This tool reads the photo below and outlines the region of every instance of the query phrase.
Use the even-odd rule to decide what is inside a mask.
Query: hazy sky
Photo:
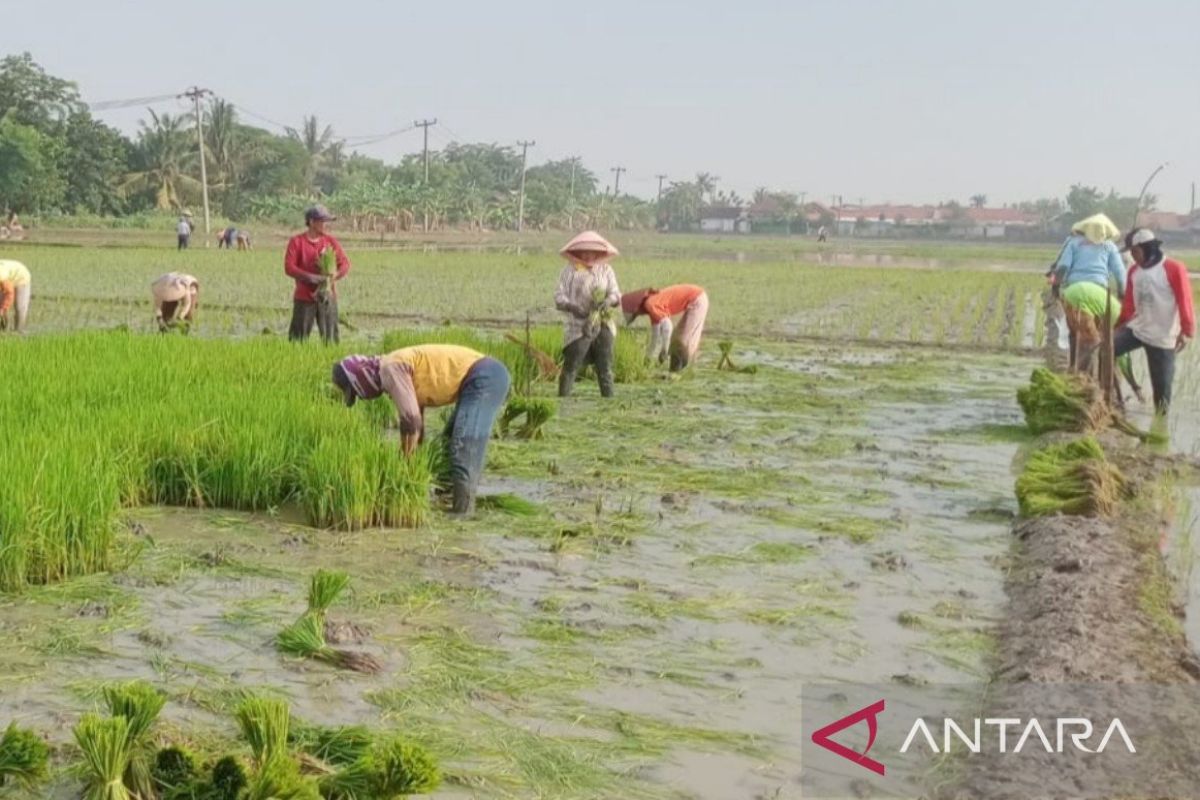
[[[612,165],[628,168],[621,187],[652,197],[657,173],[684,180],[702,169],[745,196],[760,185],[869,202],[935,201],[985,193],[993,204],[1064,192],[1075,181],[1135,194],[1154,165],[1172,162],[1153,186],[1162,207],[1187,211],[1191,181],[1200,179],[1200,3],[1097,0],[780,0],[646,0],[465,2],[213,0],[198,3],[38,0],[19,3],[4,2],[0,52],[30,51],[51,72],[76,80],[88,102],[166,94],[197,83],[264,117],[294,126],[305,113],[316,113],[344,136],[377,134],[437,116],[430,142],[536,140],[531,162],[577,154],[607,183]],[[420,147],[416,131],[362,150],[390,160]],[[143,110],[102,113],[104,119],[132,132]],[[171,100],[156,108],[183,108]]]

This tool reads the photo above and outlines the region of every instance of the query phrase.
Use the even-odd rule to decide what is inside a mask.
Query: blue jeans
[[[1168,410],[1171,399],[1176,354],[1174,349],[1157,347],[1146,344],[1137,338],[1127,326],[1117,330],[1114,340],[1114,353],[1117,358],[1142,347],[1146,353],[1156,412],[1164,413]]]
[[[473,510],[476,491],[485,464],[487,447],[495,420],[506,400],[510,385],[510,376],[505,366],[493,358],[485,357],[474,364],[465,377],[459,391],[459,397],[446,428],[453,497],[453,513],[467,514]]]

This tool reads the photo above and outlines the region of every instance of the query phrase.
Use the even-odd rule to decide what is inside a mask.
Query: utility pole
[[[1196,186],[1195,182],[1192,182],[1191,187],[1191,201],[1189,214],[1193,214],[1196,209]]]
[[[658,181],[658,186],[656,202],[661,202],[662,195],[663,191],[663,182],[668,176],[664,174],[659,174],[655,175]]]
[[[414,127],[423,127],[423,140],[424,138],[423,151],[424,181],[427,185],[429,178],[429,128],[437,124],[438,120],[435,118],[431,120],[414,121]]]
[[[200,160],[203,204],[205,227],[205,247],[210,246],[210,212],[207,183],[206,164],[203,136],[202,114],[200,108],[200,101],[202,97],[214,94],[209,90],[194,86],[178,97],[186,97],[193,100],[197,131]]]
[[[573,228],[573,216],[575,193],[575,187],[576,173],[579,162],[579,157],[571,157],[570,161],[571,165],[568,215],[568,228]]]
[[[807,195],[806,191],[799,192],[800,198],[800,203],[802,209],[805,204],[805,200]]]
[[[622,173],[627,172],[626,168],[619,166],[610,169],[611,172],[615,173],[614,191],[613,192],[614,198],[619,197],[619,192],[620,180]]]
[[[527,158],[528,148],[536,145],[536,141],[530,140],[528,141],[518,141],[517,145],[522,147],[522,164],[519,197],[517,228],[518,233],[523,232],[523,220],[525,196]]]

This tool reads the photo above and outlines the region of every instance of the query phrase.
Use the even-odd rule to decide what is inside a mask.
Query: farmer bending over
[[[1118,230],[1105,214],[1096,214],[1077,223],[1072,230],[1072,235],[1065,244],[1054,271],[1072,340],[1071,368],[1085,372],[1089,370],[1092,356],[1101,342],[1099,326],[1107,311],[1109,325],[1115,324],[1121,305],[1118,299],[1124,294],[1126,278],[1124,263],[1116,246],[1111,240],[1119,236]],[[1110,280],[1115,286],[1117,298],[1110,300],[1109,292]]]
[[[21,262],[10,260],[0,260],[0,330],[10,329],[18,333],[23,332],[28,321],[31,293],[31,273]],[[10,327],[8,316],[10,311],[15,305],[15,317]]]
[[[190,324],[194,319],[200,287],[197,278],[188,274],[171,272],[161,276],[152,283],[152,291],[155,307],[155,318],[160,332],[165,332],[182,321]]]
[[[616,248],[596,232],[587,230],[574,238],[559,251],[569,262],[562,270],[555,294],[555,308],[565,313],[563,363],[559,384],[559,396],[565,397],[570,395],[579,372],[589,363],[595,367],[601,396],[612,397],[614,380],[612,367],[616,328],[613,311],[620,303],[621,297],[615,274],[608,261],[619,254]]]
[[[468,348],[452,345],[429,344],[404,348],[383,356],[371,357],[352,355],[334,364],[331,380],[342,390],[347,405],[352,406],[359,399],[373,399],[387,392],[398,410],[403,452],[410,457],[422,439],[424,428],[424,408],[456,405],[446,428],[447,450],[451,466],[452,492],[452,512],[466,515],[473,510],[476,490],[485,463],[486,451],[494,422],[507,396],[510,383],[509,373],[502,363]]]
[[[339,242],[326,232],[326,223],[335,219],[323,205],[317,205],[305,210],[306,231],[295,236],[288,243],[284,260],[284,272],[296,282],[293,300],[293,312],[288,335],[291,341],[305,340],[310,336],[315,323],[325,343],[337,342],[339,338],[337,296],[335,283],[346,277],[351,265]],[[325,251],[331,252],[336,260],[336,274],[324,275],[319,263]]]
[[[217,239],[218,249],[226,248],[231,250],[238,232],[236,228],[232,226],[228,226],[218,233]]]
[[[1125,246],[1135,262],[1128,274],[1126,290],[1114,342],[1114,350],[1117,358],[1142,347],[1146,353],[1156,412],[1164,415],[1170,406],[1176,353],[1181,352],[1195,333],[1195,322],[1192,291],[1186,265],[1164,256],[1161,242],[1150,229],[1138,228],[1126,235]]]
[[[670,355],[670,371],[675,372],[684,369],[694,360],[699,348],[709,304],[707,293],[702,286],[684,284],[665,287],[661,290],[650,288],[628,293],[622,296],[621,305],[628,324],[632,324],[638,315],[645,314],[649,316],[652,328],[647,357],[662,364]],[[678,326],[673,326],[672,316],[682,315]]]

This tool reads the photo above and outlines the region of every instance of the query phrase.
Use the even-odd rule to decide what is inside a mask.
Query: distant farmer
[[[217,239],[218,249],[226,248],[231,249],[233,248],[236,236],[238,232],[236,228],[232,226],[228,226],[218,233]]]
[[[11,260],[0,260],[0,330],[11,330],[18,333],[23,333],[28,322],[31,293],[31,275],[27,267],[20,262]],[[10,325],[9,321],[9,311],[15,307],[15,317]]]
[[[250,235],[248,231],[240,229],[236,231],[235,238],[238,251],[247,251],[252,250],[252,244]]]
[[[1044,355],[1048,364],[1054,368],[1061,368],[1068,361],[1070,349],[1070,336],[1054,273],[1054,264],[1046,274],[1046,284],[1041,294],[1043,309],[1044,340],[1043,345]]]
[[[189,274],[170,272],[161,276],[153,282],[151,287],[155,308],[155,319],[160,331],[166,331],[182,322],[190,324],[194,319],[200,287],[197,279]]]
[[[615,274],[608,261],[619,254],[613,245],[594,231],[585,231],[571,240],[559,251],[569,262],[562,270],[555,294],[555,308],[565,313],[563,363],[559,384],[559,397],[569,396],[580,371],[589,363],[595,368],[601,396],[612,397],[614,380],[612,365],[616,332],[614,309],[620,304],[621,296]]]
[[[305,210],[306,231],[291,238],[287,246],[284,259],[284,272],[295,281],[293,312],[289,330],[289,341],[303,341],[310,336],[315,322],[324,343],[337,342],[339,337],[336,281],[342,280],[349,272],[351,264],[338,241],[326,231],[326,223],[335,219],[323,205],[317,205]],[[333,258],[334,272],[327,273],[322,270],[322,263]]]
[[[821,225],[818,229],[817,234],[817,239],[818,243],[827,241],[827,229],[825,225]]]
[[[177,224],[177,250],[182,250],[188,248],[192,231],[191,219],[190,215],[186,213],[181,215]]]
[[[1114,324],[1120,312],[1120,297],[1124,294],[1126,279],[1124,262],[1113,240],[1119,236],[1119,231],[1105,214],[1096,214],[1077,223],[1072,229],[1072,235],[1065,243],[1054,270],[1054,277],[1058,287],[1072,340],[1071,368],[1085,372],[1089,370],[1092,356],[1101,342],[1100,324]],[[1110,300],[1110,285],[1115,289],[1116,297]],[[1104,320],[1107,307],[1109,318]]]
[[[342,391],[347,405],[352,406],[359,399],[373,399],[386,392],[397,407],[404,455],[412,456],[424,436],[424,409],[455,404],[445,432],[452,482],[452,511],[457,514],[469,514],[474,508],[475,495],[485,462],[487,448],[494,422],[506,399],[510,384],[510,375],[503,363],[468,348],[454,345],[429,344],[409,347],[378,357],[351,355],[333,366],[332,380]]]
[[[1183,263],[1164,257],[1161,242],[1150,229],[1136,228],[1125,237],[1125,246],[1135,263],[1130,270],[1114,343],[1115,354],[1119,357],[1140,348],[1146,352],[1156,412],[1164,415],[1170,406],[1176,354],[1184,349],[1196,332],[1192,290],[1187,269]]]
[[[641,314],[649,316],[652,328],[647,357],[662,363],[670,356],[670,371],[675,372],[684,369],[694,360],[699,348],[709,304],[707,293],[702,286],[684,284],[665,287],[661,290],[650,288],[628,293],[622,296],[621,303],[627,322],[631,324]],[[672,316],[682,315],[677,327],[673,325]]]

